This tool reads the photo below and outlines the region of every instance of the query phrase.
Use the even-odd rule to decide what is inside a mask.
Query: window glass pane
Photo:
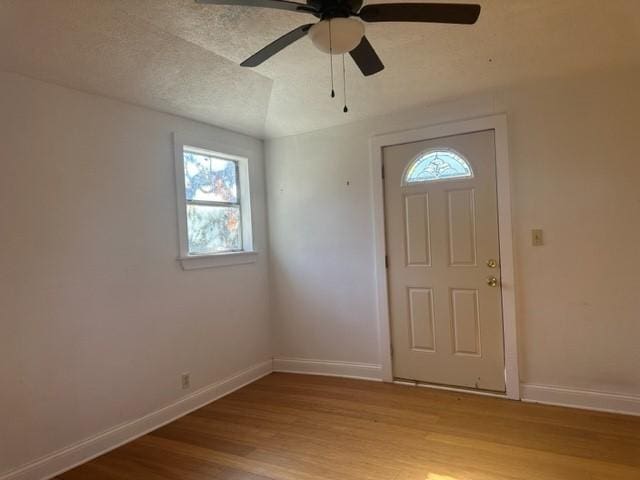
[[[189,254],[203,254],[242,249],[240,217],[240,206],[223,207],[217,206],[187,205],[187,215]]]
[[[185,180],[185,191],[187,200],[196,200],[226,202],[236,203],[238,199],[237,176],[236,162],[229,160],[221,159],[186,150],[183,152]]]
[[[443,151],[433,151],[417,159],[407,170],[405,181],[407,183],[425,182],[438,180],[460,178],[467,178],[473,176],[472,171],[469,165],[463,158],[451,151],[441,150]]]

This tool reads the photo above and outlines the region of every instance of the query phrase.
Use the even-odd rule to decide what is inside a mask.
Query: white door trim
[[[495,130],[499,237],[501,264],[503,322],[504,336],[506,397],[512,399],[520,399],[520,392],[517,349],[513,243],[512,235],[510,176],[510,166],[508,154],[507,125],[506,113],[483,117],[453,122],[411,130],[372,136],[370,140],[370,152],[374,233],[374,257],[377,295],[377,315],[379,335],[379,346],[383,381],[393,382],[392,367],[390,326],[387,278],[385,259],[386,251],[383,180],[381,175],[383,162],[383,147],[487,130]]]

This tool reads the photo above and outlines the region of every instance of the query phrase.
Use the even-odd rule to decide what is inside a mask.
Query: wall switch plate
[[[532,232],[532,246],[540,246],[544,245],[543,233],[543,229],[533,229]]]
[[[181,374],[181,383],[182,389],[188,389],[190,386],[190,373],[188,372]]]

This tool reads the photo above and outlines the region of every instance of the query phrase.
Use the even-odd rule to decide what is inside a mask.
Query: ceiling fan
[[[196,0],[197,3],[205,4],[245,6],[278,9],[313,15],[321,20],[316,23],[309,23],[296,28],[277,39],[241,63],[243,67],[256,67],[280,51],[308,34],[316,47],[322,51],[333,55],[349,53],[354,61],[365,76],[374,75],[385,68],[366,36],[364,22],[416,22],[462,24],[474,24],[479,17],[481,6],[474,4],[446,3],[403,3],[373,4],[362,6],[363,0],[306,0],[306,4],[283,0]]]

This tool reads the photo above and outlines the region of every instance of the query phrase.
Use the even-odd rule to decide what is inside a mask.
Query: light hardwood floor
[[[189,415],[58,477],[62,480],[90,479],[211,480],[493,480],[499,479],[590,480],[640,479],[640,418],[522,403],[486,397],[372,382],[326,377],[286,374],[272,374]]]

